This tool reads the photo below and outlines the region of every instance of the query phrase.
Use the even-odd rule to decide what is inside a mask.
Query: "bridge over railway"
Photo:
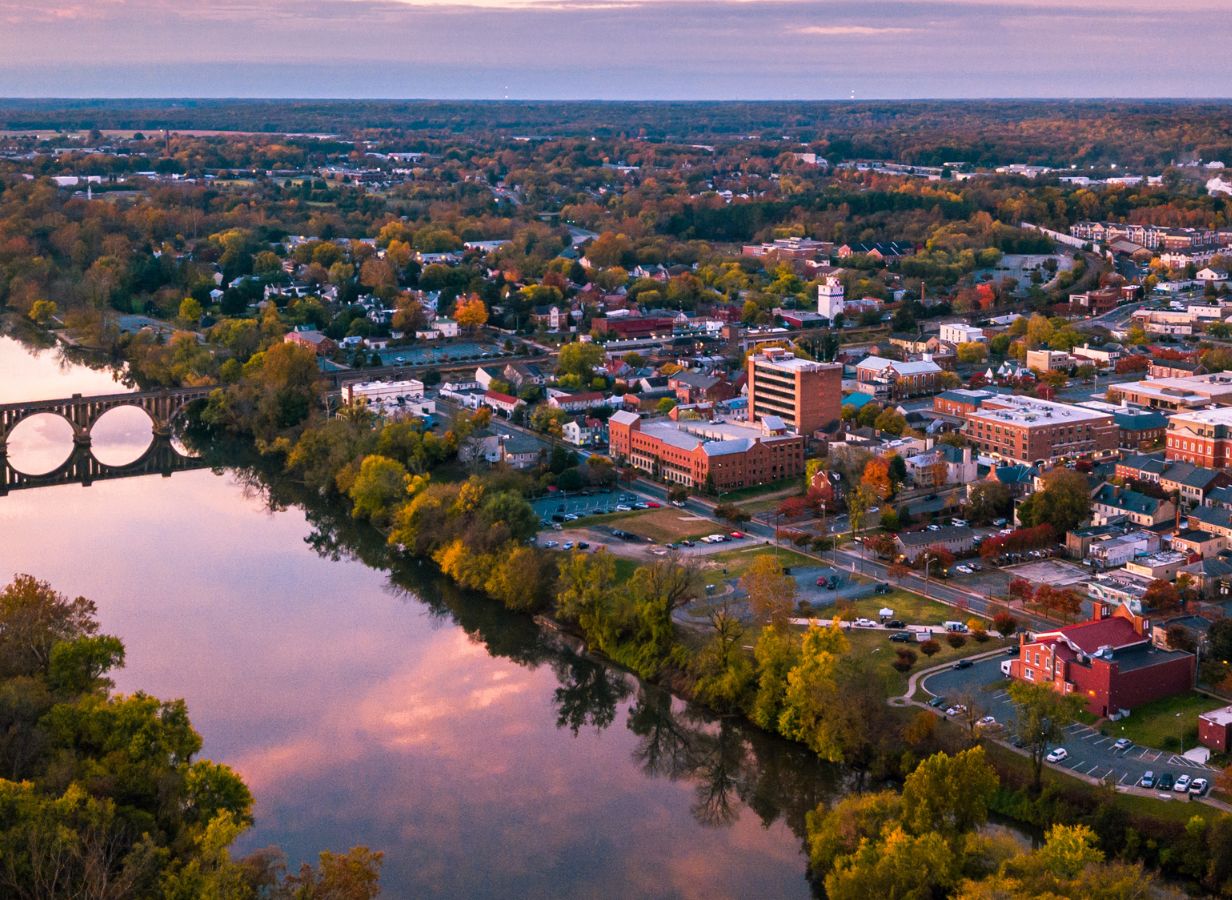
[[[0,405],[0,497],[14,490],[74,483],[87,485],[103,480],[153,474],[168,476],[174,472],[206,467],[201,460],[181,454],[171,442],[172,428],[177,418],[189,404],[207,397],[214,387],[198,387],[90,396],[74,395],[68,398],[14,403]],[[34,475],[17,470],[8,460],[8,438],[23,420],[45,414],[61,417],[72,427],[74,447],[68,458],[51,472]],[[109,465],[95,457],[91,448],[91,433],[96,423],[109,411],[125,407],[141,409],[151,419],[153,438],[150,445],[137,460],[121,465]]]

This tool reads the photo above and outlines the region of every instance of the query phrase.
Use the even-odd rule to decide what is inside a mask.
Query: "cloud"
[[[838,37],[849,37],[876,36],[911,33],[918,30],[914,28],[895,26],[832,25],[795,26],[789,29],[794,33],[809,36]]]

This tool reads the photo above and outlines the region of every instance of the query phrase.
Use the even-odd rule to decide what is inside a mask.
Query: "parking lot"
[[[1133,745],[1121,752],[1112,747],[1118,738],[1115,723],[1108,723],[1110,734],[1104,735],[1086,724],[1074,723],[1065,730],[1067,736],[1059,745],[1068,751],[1068,758],[1053,766],[1119,786],[1135,786],[1149,769],[1157,778],[1167,771],[1175,777],[1182,774],[1212,780],[1215,770],[1177,754]],[[926,695],[945,697],[950,703],[974,696],[976,705],[984,714],[991,715],[1004,726],[1013,721],[1015,711],[1006,689],[1010,681],[1000,672],[1000,664],[1010,656],[998,655],[977,662],[970,668],[962,670],[946,669],[926,677],[920,684]],[[1163,792],[1163,796],[1183,801],[1185,795]]]
[[[579,516],[599,514],[605,512],[614,512],[617,505],[621,503],[620,497],[626,492],[617,491],[596,492],[589,495],[573,494],[566,496],[559,494],[549,494],[532,501],[532,506],[539,517],[544,520],[554,514],[569,514]]]

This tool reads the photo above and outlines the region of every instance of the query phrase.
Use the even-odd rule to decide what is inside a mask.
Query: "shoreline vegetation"
[[[931,712],[892,708],[866,657],[853,654],[841,627],[811,628],[802,635],[789,629],[790,593],[777,566],[752,566],[744,581],[760,626],[750,630],[723,606],[711,612],[709,637],[680,633],[672,624],[671,611],[701,590],[695,567],[673,555],[638,566],[622,583],[608,551],[559,553],[534,545],[540,522],[526,498],[560,473],[549,468],[535,476],[500,468],[450,481],[433,481],[434,470],[456,462],[457,454],[486,423],[487,412],[462,413],[441,437],[414,420],[382,422],[361,405],[345,406],[330,419],[320,416],[312,354],[283,343],[253,358],[240,381],[216,390],[199,414],[205,428],[253,440],[259,451],[318,498],[348,506],[352,517],[381,529],[392,551],[409,559],[429,559],[451,581],[517,612],[548,620],[584,641],[588,651],[726,716],[733,716],[801,745],[823,760],[852,772],[858,793],[809,815],[808,834],[811,874],[832,898],[884,878],[890,897],[927,885],[929,891],[983,890],[1000,883],[1015,897],[1052,889],[1068,896],[1128,896],[1153,882],[1150,870],[1219,892],[1232,886],[1232,859],[1219,848],[1232,845],[1232,817],[1203,813],[1181,821],[1113,801],[1101,790],[1051,777],[1000,747],[985,759],[976,734],[941,726]],[[970,823],[981,823],[989,810],[1049,831],[1040,851],[1012,853],[972,838],[971,825],[947,832],[941,827],[957,813],[910,802],[912,780],[922,772],[970,765],[989,786]],[[610,462],[591,457],[580,474],[589,483],[613,483]],[[863,838],[836,851],[821,838],[831,826]],[[965,804],[971,789],[966,778],[951,773],[940,778]],[[894,792],[866,793],[866,786],[904,784],[903,800]],[[938,835],[951,862],[939,867],[927,861],[941,852]],[[1040,705],[1061,727],[1065,709]],[[1094,892],[1097,879],[1121,886]],[[863,809],[871,803],[881,810],[866,821]]]

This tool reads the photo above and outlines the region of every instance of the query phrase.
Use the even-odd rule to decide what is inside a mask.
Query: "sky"
[[[1232,34],[1229,0],[1024,0],[833,0],[293,0],[0,0],[0,97],[247,97],[569,99],[821,99],[1035,97],[1232,97],[1232,66],[1226,61]]]

